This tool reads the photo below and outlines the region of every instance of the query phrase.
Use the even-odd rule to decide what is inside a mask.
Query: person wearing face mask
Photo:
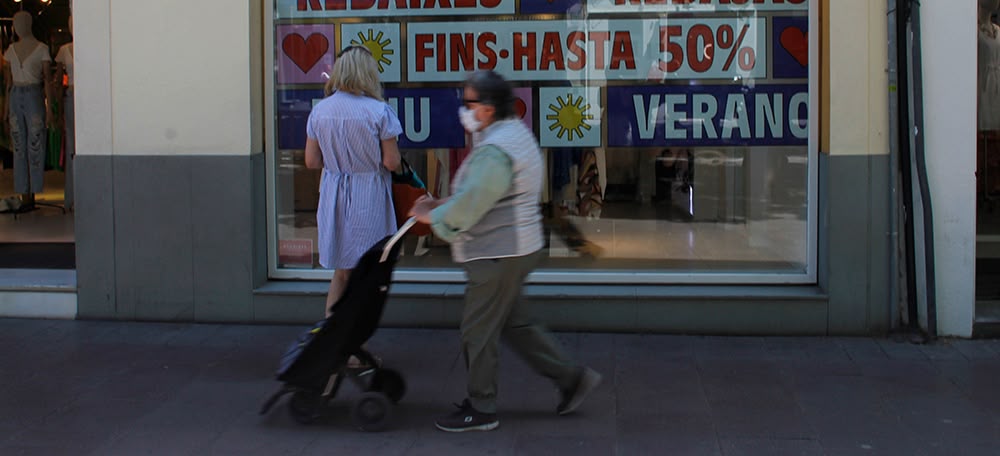
[[[470,75],[465,83],[459,117],[461,124],[473,137],[472,152],[458,170],[453,183],[451,196],[443,200],[424,197],[417,201],[410,213],[419,221],[430,224],[436,236],[450,243],[453,259],[464,267],[467,278],[463,316],[460,324],[462,348],[467,370],[467,396],[455,412],[436,420],[436,427],[447,432],[486,431],[498,428],[496,402],[499,339],[502,335],[514,351],[537,372],[553,380],[562,395],[556,410],[561,416],[573,412],[601,382],[601,374],[570,360],[553,336],[531,317],[520,296],[525,277],[540,263],[544,241],[539,201],[543,183],[542,155],[534,135],[515,114],[513,93],[507,81],[493,71],[479,71]]]

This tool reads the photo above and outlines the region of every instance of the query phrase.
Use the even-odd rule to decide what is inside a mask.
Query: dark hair
[[[515,99],[510,84],[500,75],[494,71],[490,70],[480,70],[470,74],[466,80],[465,85],[476,91],[481,103],[491,105],[496,109],[495,120],[501,120],[513,117],[516,115],[514,107]]]

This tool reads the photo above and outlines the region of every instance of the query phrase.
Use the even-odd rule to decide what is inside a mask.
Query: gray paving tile
[[[391,455],[492,454],[825,454],[979,455],[993,454],[1000,415],[1000,362],[994,341],[947,341],[921,346],[871,338],[789,338],[563,333],[557,336],[575,358],[602,371],[606,380],[575,415],[560,417],[553,412],[558,396],[551,381],[537,375],[508,349],[501,351],[499,407],[502,426],[496,432],[453,435],[437,431],[431,423],[465,395],[465,371],[456,330],[382,328],[368,346],[405,377],[409,388],[387,432],[374,434],[357,431],[350,419],[350,406],[360,393],[355,387],[345,387],[334,401],[329,416],[311,427],[292,422],[284,401],[268,415],[257,416],[258,407],[279,385],[272,376],[284,349],[306,326],[201,325],[111,322],[41,322],[0,320],[0,342],[8,342],[0,359],[0,373],[15,371],[19,375],[0,375],[0,411],[0,430],[0,454],[223,454],[387,454]],[[79,440],[80,445],[65,449],[65,438]]]
[[[693,436],[674,434],[645,434],[635,435],[627,434],[619,437],[614,454],[625,455],[684,455],[719,456],[723,454],[718,440],[712,436]]]
[[[875,339],[867,337],[835,337],[830,340],[840,346],[852,360],[873,360],[887,359],[888,357],[879,342]]]
[[[470,454],[482,454],[502,456],[507,455],[515,455],[516,434],[501,421],[500,427],[490,432],[453,433],[444,433],[431,427],[419,431],[417,439],[402,454],[408,456],[430,456]]]
[[[819,439],[823,443],[825,448],[833,447],[854,448],[856,443],[887,439],[898,439],[904,441],[915,441],[917,436],[913,431],[907,428],[895,412],[880,407],[855,410],[804,410],[807,421],[816,432]]]
[[[561,454],[570,454],[582,456],[595,455],[614,455],[615,441],[614,437],[594,437],[583,435],[562,437],[542,434],[523,434],[518,436],[514,448],[514,453],[520,456],[549,456]]]
[[[991,344],[985,341],[979,340],[968,340],[954,339],[947,342],[969,360],[989,360],[997,358],[997,353],[995,349],[991,348]]]
[[[940,340],[936,342],[918,346],[930,360],[950,360],[954,361],[959,360],[967,360],[966,356],[955,345],[952,341],[946,340]]]
[[[694,338],[690,351],[699,359],[723,359],[754,360],[766,358],[766,352],[764,344],[764,338],[758,337],[736,337],[705,336]]]
[[[900,360],[924,360],[928,359],[927,355],[922,349],[922,345],[905,341],[899,341],[887,339],[878,339],[878,343],[889,359]]]
[[[827,456],[862,456],[885,455],[930,456],[927,450],[923,445],[911,440],[896,440],[889,438],[870,438],[866,439],[849,439],[829,441],[825,439],[822,443]]]
[[[405,454],[418,441],[419,433],[415,431],[392,431],[376,433],[363,433],[353,429],[348,430],[332,430],[328,432],[317,432],[317,436],[300,454],[304,456],[324,456],[340,454],[349,455],[384,455],[389,456]]]
[[[822,446],[817,440],[807,439],[785,439],[763,438],[721,438],[720,442],[724,456],[822,456],[826,454]]]

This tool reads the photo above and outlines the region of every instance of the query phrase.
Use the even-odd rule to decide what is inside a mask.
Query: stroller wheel
[[[320,403],[320,395],[314,392],[302,391],[296,391],[291,397],[289,403],[289,411],[293,419],[300,424],[307,425],[313,423],[319,417]]]
[[[402,399],[406,391],[406,386],[405,381],[400,373],[391,369],[378,369],[374,374],[369,387],[369,391],[383,392],[392,402],[397,403]]]
[[[393,406],[388,397],[382,393],[369,391],[364,393],[352,406],[351,414],[353,422],[362,430],[372,432],[384,430],[387,426],[391,418]]]

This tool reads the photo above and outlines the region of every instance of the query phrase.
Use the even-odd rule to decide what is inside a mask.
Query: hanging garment
[[[600,217],[603,204],[603,192],[601,187],[597,155],[593,150],[588,150],[583,156],[580,167],[580,174],[577,181],[578,187],[578,211],[579,215],[589,217]]]
[[[44,168],[46,145],[45,110],[42,85],[30,85],[28,86],[13,86],[10,92],[9,109],[9,122],[14,155],[14,184],[16,193],[39,193],[43,191]]]

